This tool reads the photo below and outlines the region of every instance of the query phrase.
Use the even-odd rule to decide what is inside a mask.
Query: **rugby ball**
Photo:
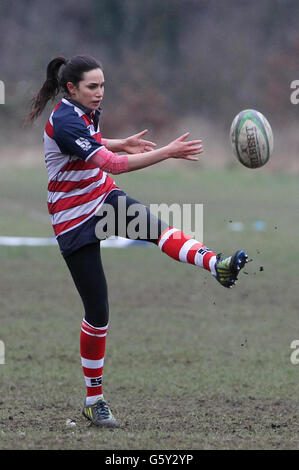
[[[259,168],[266,164],[270,157],[273,151],[273,135],[271,127],[268,121],[262,113],[252,109],[242,110],[234,119],[231,126],[230,135],[231,144],[235,155],[240,162],[247,168]]]

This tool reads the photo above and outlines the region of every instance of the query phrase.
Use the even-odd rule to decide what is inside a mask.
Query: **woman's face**
[[[98,68],[85,72],[84,71],[82,80],[81,80],[76,87],[72,82],[68,82],[67,85],[69,92],[70,98],[76,100],[84,106],[93,110],[98,109],[100,105],[104,95],[104,75],[102,70]]]

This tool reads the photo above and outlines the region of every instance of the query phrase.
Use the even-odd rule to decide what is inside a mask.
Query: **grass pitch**
[[[263,169],[251,171],[241,167],[227,171],[208,170],[182,163],[174,168],[166,164],[115,178],[117,183],[133,197],[147,204],[154,203],[204,203],[204,241],[212,250],[228,255],[241,248],[246,250],[252,260],[240,275],[237,288],[225,290],[208,273],[193,266],[175,262],[153,246],[101,250],[108,283],[111,313],[104,372],[104,394],[122,428],[115,430],[100,430],[90,426],[81,413],[85,390],[79,351],[80,324],[83,316],[82,305],[63,260],[56,247],[0,247],[0,338],[5,344],[5,365],[0,365],[0,449],[298,449],[298,419],[299,365],[290,364],[291,342],[298,337],[298,221],[296,217],[299,193],[297,177],[266,173]],[[0,236],[53,236],[46,207],[46,173],[41,166],[36,167],[1,169],[1,203]],[[244,230],[240,232],[230,230],[234,222],[242,222]],[[255,221],[264,221],[264,231],[254,231]],[[67,419],[76,422],[74,427],[67,426]]]

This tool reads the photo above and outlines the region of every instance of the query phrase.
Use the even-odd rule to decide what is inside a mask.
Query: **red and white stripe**
[[[114,181],[107,173],[88,161],[93,155],[92,153],[86,161],[74,156],[62,154],[61,151],[54,138],[53,125],[53,115],[62,103],[73,107],[80,118],[82,118],[89,130],[91,136],[95,138],[98,142],[101,142],[101,133],[95,129],[92,121],[84,113],[81,109],[74,106],[63,98],[56,106],[50,116],[45,128],[44,135],[44,143],[46,155],[46,164],[49,177],[48,188],[48,209],[50,214],[55,235],[57,237],[81,225],[94,215],[101,206],[109,192],[117,187]]]
[[[214,268],[216,260],[216,255],[203,244],[194,239],[190,236],[175,228],[168,227],[161,235],[158,241],[158,245],[161,251],[165,253],[169,256],[178,261],[196,265],[208,270],[215,274]]]
[[[108,324],[103,327],[94,327],[84,320],[83,319],[81,327],[80,346],[82,367],[87,390],[87,405],[93,402],[98,398],[103,396],[102,381],[104,362],[106,339],[108,328]]]

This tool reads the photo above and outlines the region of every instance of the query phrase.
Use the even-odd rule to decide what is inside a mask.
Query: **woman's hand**
[[[203,152],[202,142],[201,140],[185,141],[185,140],[190,134],[189,132],[182,135],[182,136],[171,142],[165,147],[169,158],[180,158],[195,161],[200,160],[196,157],[191,156],[196,155]]]
[[[198,158],[193,156],[203,152],[202,144],[202,140],[185,141],[190,134],[189,132],[176,139],[165,146],[158,149],[152,149],[156,145],[151,142],[143,141],[142,136],[148,131],[142,131],[142,132],[128,138],[131,143],[127,150],[129,154],[128,150],[133,151],[133,149],[139,148],[139,153],[135,153],[127,155],[128,161],[128,167],[127,171],[133,171],[147,167],[170,158],[180,158],[188,160],[198,161]]]
[[[141,132],[124,139],[123,149],[126,153],[133,154],[142,153],[147,152],[153,150],[156,146],[157,145],[153,142],[145,140],[142,138],[148,131],[149,130],[144,130]]]

